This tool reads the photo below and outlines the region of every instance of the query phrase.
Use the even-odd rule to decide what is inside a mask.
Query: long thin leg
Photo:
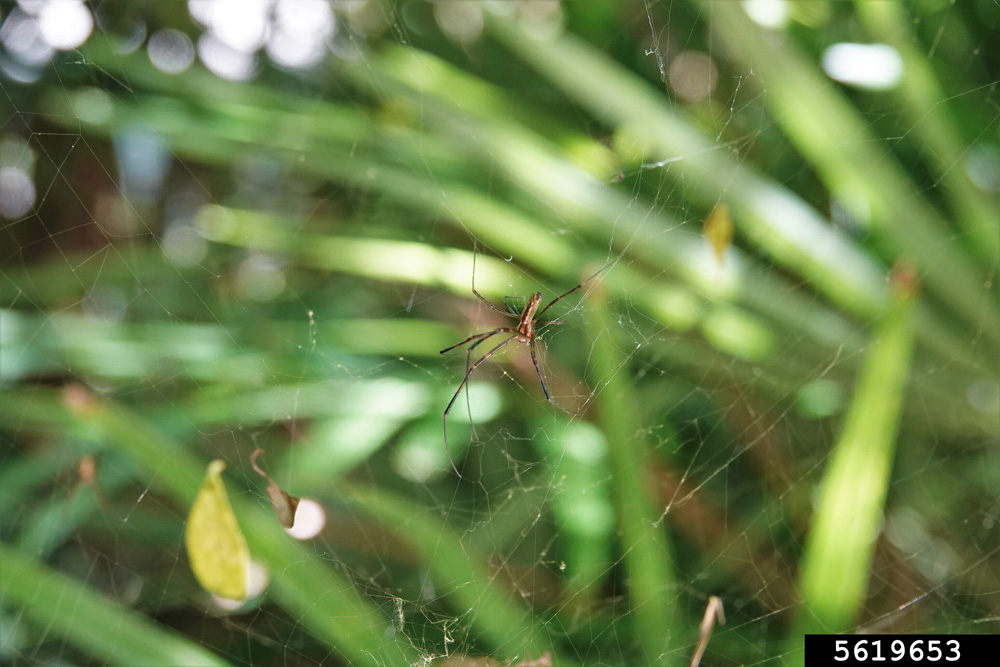
[[[537,313],[536,318],[541,316],[546,311],[554,304],[570,294],[581,288],[609,268],[618,261],[616,260],[607,264],[598,271],[577,285],[566,292],[560,295],[548,303],[542,310]]]
[[[475,341],[467,348],[467,355],[465,369],[467,374],[469,371],[471,354],[476,347],[498,333],[506,333],[517,334],[516,330],[505,328],[499,328],[491,331],[473,335],[459,343],[443,350],[439,353],[443,354],[473,340]],[[471,422],[471,406],[467,406],[470,416],[470,424]],[[468,402],[468,392],[467,395],[467,404]]]
[[[469,372],[471,356],[476,347],[487,340],[491,336],[501,332],[497,330],[494,330],[481,338],[467,348],[466,373]],[[504,332],[508,333],[517,334],[518,332],[509,329],[505,329]],[[471,407],[470,409],[470,416],[471,414]],[[468,397],[468,391],[467,393],[467,399]]]
[[[448,457],[453,469],[460,478],[461,476],[451,455],[450,448],[447,437],[447,417],[452,407],[458,396],[467,383],[473,372],[483,363],[493,355],[511,342],[517,339],[517,335],[512,335],[493,348],[485,354],[470,367],[455,393],[449,402],[443,414],[443,424],[444,440]]]
[[[495,311],[509,317],[519,317],[519,315],[509,311],[509,305],[508,307],[508,311],[500,308],[484,297],[475,289],[475,271],[476,259],[478,255],[476,248],[474,247],[472,282],[472,293],[488,306]]]
[[[439,354],[444,354],[461,346],[471,341],[478,339],[484,339],[499,333],[503,333],[518,334],[517,330],[505,327],[501,327],[488,332],[475,334],[460,342],[445,349],[440,351]]]
[[[476,348],[492,336],[499,332],[494,330],[473,343],[467,348],[467,352],[465,368],[465,372],[469,374],[471,359],[471,355]],[[478,436],[472,423],[471,412],[471,400],[468,390],[466,393],[467,411],[469,418],[473,441],[478,441]]]
[[[465,369],[467,375],[470,371],[470,360],[473,350],[491,337],[500,333],[518,334],[516,330],[508,328],[500,328],[491,331],[472,335],[468,338],[440,352],[442,354],[446,353],[463,345],[471,341],[475,341],[467,349]],[[469,398],[467,391],[467,408],[470,415],[470,425],[471,423],[471,405],[468,404]],[[475,433],[473,428],[473,435]]]
[[[572,411],[562,406],[553,399],[546,385],[540,365],[537,359],[534,339],[532,339],[529,345],[531,353],[531,357],[544,393],[549,402],[564,412],[571,415],[579,415],[580,413]]]

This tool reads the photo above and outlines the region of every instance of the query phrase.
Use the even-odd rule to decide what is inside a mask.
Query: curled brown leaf
[[[251,465],[256,472],[267,480],[266,490],[279,523],[286,528],[291,528],[294,523],[294,518],[300,499],[285,492],[257,463],[258,458],[264,451],[258,447],[251,455]]]

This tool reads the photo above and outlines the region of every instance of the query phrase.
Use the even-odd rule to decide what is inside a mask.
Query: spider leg
[[[536,317],[539,317],[554,304],[570,294],[581,288],[609,268],[618,260],[614,260],[606,265],[574,287],[550,301],[542,310],[537,313]]]
[[[507,317],[519,317],[519,314],[515,313],[509,308],[506,310],[500,308],[484,297],[477,291],[473,287],[473,294],[477,297],[493,310]],[[505,305],[506,303],[506,297],[505,299]]]
[[[466,363],[465,367],[466,371],[466,379],[471,375],[470,366],[470,360],[472,351],[478,346],[496,334],[503,333],[517,334],[517,331],[509,328],[499,328],[491,331],[475,334],[460,342],[441,351],[440,354],[444,354],[469,342],[474,341],[467,349]],[[451,406],[459,392],[455,395],[447,408],[450,410]],[[448,448],[446,430],[445,426],[445,439],[446,449]],[[471,422],[471,405],[467,405],[470,416],[470,424]],[[449,452],[449,459],[452,463],[452,467],[455,468],[455,464],[451,459],[450,450]],[[467,403],[469,397],[467,391]]]
[[[511,342],[517,339],[516,331],[515,334],[506,339],[497,345],[485,354],[479,359],[469,368],[455,393],[449,402],[443,414],[443,423],[444,441],[448,457],[453,469],[460,478],[461,476],[451,455],[450,448],[447,437],[447,417],[452,407],[462,390],[466,385],[473,372],[483,363],[493,355]]]
[[[488,332],[488,335],[484,335],[476,341],[471,344],[467,349],[465,372],[469,373],[471,359],[471,355],[475,349],[482,343],[489,339],[489,337],[497,333],[497,331]],[[471,401],[468,390],[466,393],[467,411],[472,432],[472,437],[473,441],[478,441],[478,436],[472,423],[471,412]]]
[[[572,415],[578,415],[582,413],[572,411],[562,406],[554,400],[547,387],[545,381],[540,365],[537,359],[534,339],[532,339],[529,344],[532,360],[542,387],[544,393],[548,401],[556,407],[566,413]]]
[[[500,308],[484,297],[475,289],[475,273],[476,259],[478,255],[476,247],[474,246],[472,281],[472,293],[493,310],[506,316],[511,317],[520,317],[515,313],[511,312],[508,305],[506,310]],[[506,304],[506,297],[505,299],[505,306]]]
[[[461,346],[471,341],[478,340],[473,346],[493,335],[500,333],[506,333],[517,334],[518,332],[513,329],[505,327],[501,327],[488,332],[475,334],[456,344],[442,350],[438,353],[444,354]]]

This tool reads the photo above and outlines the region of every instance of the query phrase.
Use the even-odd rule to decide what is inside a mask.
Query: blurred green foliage
[[[702,664],[801,664],[804,631],[996,632],[1000,609],[1000,367],[1000,134],[997,120],[1000,11],[993,0],[751,3],[715,1],[459,2],[333,2],[337,24],[329,54],[308,70],[278,67],[262,54],[253,80],[228,82],[197,63],[174,75],[151,64],[144,35],[174,28],[197,42],[205,31],[181,3],[102,3],[91,39],[17,81],[11,51],[0,52],[0,158],[29,172],[38,196],[33,211],[2,222],[0,290],[0,661],[54,664],[495,664],[551,656],[555,665],[681,665],[691,657],[708,597],[721,596],[729,624],[715,629]],[[222,607],[197,586],[182,550],[184,521],[210,459],[227,460],[226,485],[252,554],[270,582],[236,609]],[[453,474],[442,439],[442,412],[462,379],[464,355],[437,353],[473,333],[510,325],[471,294],[475,256],[475,288],[495,303],[539,289],[548,301],[610,263],[611,267],[546,313],[561,322],[540,336],[546,383],[571,416],[546,403],[526,346],[514,343],[478,370],[449,416],[449,441],[462,477]],[[823,69],[832,46],[846,43],[890,45],[901,67],[896,84],[875,90],[837,83]],[[296,541],[278,526],[249,454],[264,448],[271,474],[290,494],[315,499],[327,514],[323,532]],[[736,239],[720,260],[702,233],[702,220],[721,202],[731,209]],[[764,4],[788,12],[779,26],[761,26]]]

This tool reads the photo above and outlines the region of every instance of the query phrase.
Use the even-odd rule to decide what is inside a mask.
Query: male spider
[[[577,414],[558,404],[551,395],[546,385],[544,376],[536,355],[535,340],[536,334],[541,327],[563,323],[555,320],[538,322],[539,318],[557,302],[580,288],[611,266],[613,261],[574,287],[555,298],[538,311],[542,296],[541,292],[536,291],[531,294],[522,312],[518,314],[510,305],[508,301],[509,297],[503,297],[506,310],[500,308],[484,297],[475,289],[475,253],[473,263],[472,293],[493,310],[505,316],[518,318],[517,328],[499,327],[487,332],[475,334],[441,351],[440,354],[445,354],[468,343],[473,343],[467,348],[466,371],[465,376],[444,411],[443,416],[444,441],[448,457],[454,471],[461,477],[450,452],[447,435],[447,417],[454,403],[476,369],[489,358],[513,341],[526,345],[530,348],[531,358],[539,379],[543,391],[547,400],[561,410],[569,414]],[[491,349],[470,366],[469,363],[473,350],[488,339],[499,334],[510,334],[507,338]]]

